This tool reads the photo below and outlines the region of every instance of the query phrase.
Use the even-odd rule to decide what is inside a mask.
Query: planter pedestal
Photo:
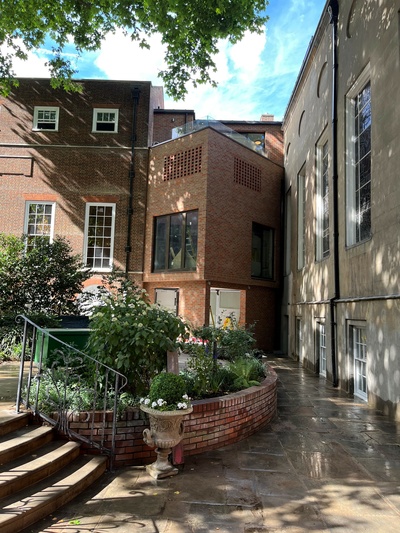
[[[179,474],[178,469],[173,466],[168,459],[171,449],[175,446],[182,440],[184,432],[184,424],[183,420],[184,416],[191,413],[193,409],[192,407],[185,410],[165,411],[161,411],[141,405],[139,409],[148,414],[150,422],[150,429],[143,430],[143,440],[148,446],[156,448],[157,460],[152,464],[146,467],[149,474],[155,479],[161,479]]]

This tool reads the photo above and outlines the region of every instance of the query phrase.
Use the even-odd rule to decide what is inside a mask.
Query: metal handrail
[[[128,380],[126,376],[54,336],[47,330],[39,326],[24,315],[18,315],[17,320],[24,321],[21,359],[19,372],[16,405],[17,413],[21,412],[21,406],[25,407],[67,436],[74,440],[82,441],[91,447],[96,448],[110,456],[110,469],[112,469],[115,455],[115,448],[118,407],[118,399]],[[46,336],[52,339],[62,348],[58,352],[59,357],[48,366],[43,359]],[[76,392],[75,399],[78,405],[82,395],[91,396],[91,404],[77,414],[77,409],[71,406],[66,392],[72,386]],[[71,428],[71,423],[77,419],[87,424],[90,430],[87,435],[82,435]],[[92,372],[90,388],[82,379],[82,374],[90,368]],[[112,412],[112,422],[111,435],[108,435],[109,429],[107,423],[110,416]],[[51,388],[43,381],[45,373],[51,381]],[[26,361],[28,363],[27,376],[25,365]],[[47,403],[43,408],[43,398]]]

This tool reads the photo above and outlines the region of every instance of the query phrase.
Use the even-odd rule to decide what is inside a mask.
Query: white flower
[[[187,409],[187,403],[183,402],[181,402],[177,404],[178,409]]]
[[[144,401],[145,406],[146,405],[149,405],[150,403],[150,399],[148,398],[147,397]]]
[[[145,399],[144,398],[140,398],[140,404],[141,404],[145,403]]]
[[[166,403],[167,402],[162,399],[158,399],[157,402],[158,406],[160,406],[160,407],[166,404]]]
[[[158,402],[153,401],[151,405],[152,408],[156,408],[158,404],[156,403]]]
[[[184,394],[182,397],[182,399],[187,400],[189,400],[189,398],[187,394]]]

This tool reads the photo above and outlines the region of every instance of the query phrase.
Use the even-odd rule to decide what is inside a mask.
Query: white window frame
[[[328,136],[327,129],[321,137],[316,146],[316,225],[315,232],[316,260],[321,261],[325,259],[329,256],[330,247],[329,244],[327,250],[324,249],[324,216],[326,206],[323,195],[323,188],[324,178],[326,177],[328,181],[327,193],[328,211],[328,240],[329,238],[329,178],[330,158]],[[327,161],[326,176],[324,172],[324,164],[325,160],[324,155],[324,149],[327,145]]]
[[[353,246],[365,241],[366,239],[359,240],[356,233],[357,227],[357,218],[358,216],[356,202],[356,164],[355,143],[356,139],[355,124],[356,98],[365,87],[371,80],[370,71],[370,64],[368,64],[346,95],[346,145],[347,149],[346,166],[346,242],[347,246]]]
[[[326,327],[324,319],[318,319],[317,324],[317,340],[316,344],[317,354],[319,365],[319,374],[324,377],[326,377],[327,369],[327,357],[326,334]]]
[[[33,130],[36,131],[52,132],[55,131],[57,132],[59,128],[59,107],[47,106],[34,106],[33,125]],[[39,113],[43,111],[46,112],[55,112],[55,121],[51,120],[47,121],[39,119]],[[54,124],[54,128],[44,128],[40,127],[40,124],[46,124]]]
[[[298,224],[297,231],[297,266],[298,270],[302,270],[305,265],[305,220],[306,214],[305,203],[306,193],[305,164],[297,175],[297,220]]]
[[[365,321],[349,321],[348,327],[349,349],[350,358],[349,359],[351,366],[350,371],[354,379],[354,396],[359,398],[364,401],[368,401],[368,355],[367,340],[366,336],[367,330]],[[359,377],[364,382],[360,388],[359,384],[360,384]]]
[[[56,202],[50,201],[26,201],[25,205],[24,228],[24,233],[26,236],[26,246],[30,248],[29,242],[28,242],[30,238],[43,237],[49,237],[50,243],[53,242],[54,232],[55,216],[55,212]],[[39,232],[29,233],[29,213],[31,205],[51,206],[51,211],[50,232],[48,233]],[[36,222],[35,225],[36,228]]]
[[[118,133],[119,112],[119,108],[93,108],[93,114],[92,133]],[[111,113],[115,114],[115,120],[113,121],[107,120],[98,120],[98,113]],[[114,130],[104,130],[98,129],[98,123],[110,124],[114,124]]]
[[[92,270],[98,272],[107,272],[112,270],[113,263],[115,227],[116,203],[91,202],[87,202],[85,208],[85,217],[84,240],[84,254],[83,252],[84,264]],[[110,254],[107,266],[95,267],[97,266],[88,265],[88,257],[89,237],[88,233],[89,231],[89,227],[90,207],[112,207],[112,219],[111,232],[110,239],[111,237]],[[102,261],[104,260],[103,255],[99,256]],[[102,251],[105,247],[98,247]]]

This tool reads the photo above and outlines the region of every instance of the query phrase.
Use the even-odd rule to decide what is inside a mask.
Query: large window
[[[45,107],[35,106],[34,109],[33,130],[37,130],[58,131],[59,115],[59,107]]]
[[[306,213],[305,208],[306,204],[305,185],[305,165],[297,177],[297,266],[299,270],[303,269],[305,264],[305,219]]]
[[[369,80],[369,66],[363,73],[360,78],[347,95],[347,134],[348,152],[346,171],[347,169],[347,180],[346,184],[347,190],[347,245],[355,245],[371,237],[371,86]]]
[[[195,270],[197,261],[198,214],[197,210],[161,216],[155,218],[154,243],[153,271],[168,270]]]
[[[26,202],[25,221],[24,233],[26,234],[26,244],[28,248],[35,246],[35,240],[39,237],[43,237],[48,238],[50,242],[53,240],[55,202]]]
[[[93,111],[93,122],[92,131],[97,132],[114,133],[118,131],[118,121],[119,109],[111,109],[95,108]]]
[[[115,204],[88,203],[86,206],[85,229],[85,250],[84,257],[86,266],[96,270],[111,270],[113,262],[114,233],[115,221]]]
[[[319,261],[327,257],[330,251],[329,242],[329,176],[328,172],[329,166],[329,157],[328,142],[324,139],[317,145],[316,152],[317,159],[316,172],[316,260]]]
[[[251,275],[253,277],[267,279],[273,279],[273,271],[274,263],[273,265],[274,247],[274,230],[268,227],[253,222],[252,229],[252,252]]]

